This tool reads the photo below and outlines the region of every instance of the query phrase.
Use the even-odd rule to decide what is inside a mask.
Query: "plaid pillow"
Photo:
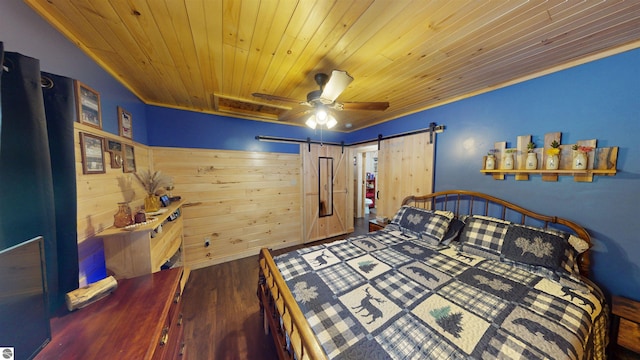
[[[470,253],[492,259],[499,260],[504,239],[509,226],[510,222],[504,221],[497,219],[491,219],[475,216],[469,216],[465,218],[465,226],[460,237],[460,241],[462,245],[462,250]]]
[[[435,211],[418,208],[404,205],[400,208],[392,220],[390,224],[399,226],[401,231],[408,231],[433,245],[437,245],[443,238],[449,228],[449,224],[453,217],[453,213],[449,212]]]
[[[566,233],[552,229],[545,229],[524,225],[515,224],[504,220],[483,216],[472,215],[462,219],[467,223],[460,237],[461,249],[466,252],[511,264],[546,276],[567,274],[572,275],[578,275],[577,268],[577,252],[569,241],[570,235]]]

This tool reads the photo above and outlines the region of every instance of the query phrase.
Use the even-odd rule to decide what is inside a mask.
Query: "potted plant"
[[[560,144],[557,140],[553,140],[550,144],[550,148],[546,150],[547,155],[546,162],[546,169],[550,170],[554,170],[558,169],[559,165]]]
[[[525,168],[528,170],[533,170],[537,169],[537,156],[535,152],[535,143],[531,142],[530,141],[527,145],[527,157],[525,163]]]

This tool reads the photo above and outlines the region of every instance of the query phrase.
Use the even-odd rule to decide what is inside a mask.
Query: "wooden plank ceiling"
[[[355,79],[337,99],[342,102],[377,101],[391,104],[385,111],[340,111],[335,114],[339,122],[338,130],[351,131],[554,71],[640,46],[640,1],[512,0],[481,1],[477,0],[381,0],[99,0],[23,0],[146,103],[241,118],[274,121],[287,116],[286,110],[298,107],[295,103],[265,100],[251,95],[256,92],[305,101],[308,92],[319,89],[313,75],[319,72],[330,74],[333,69],[345,70]],[[293,117],[288,123],[303,124],[305,119]]]

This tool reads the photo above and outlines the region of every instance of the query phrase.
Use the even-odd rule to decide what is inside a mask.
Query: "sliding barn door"
[[[314,144],[310,146],[301,144],[301,156],[303,160],[304,188],[304,243],[344,234],[353,231],[353,192],[351,188],[353,179],[353,173],[349,163],[351,150],[339,146],[319,145]]]
[[[376,205],[377,215],[392,218],[401,205],[403,199],[410,195],[422,195],[429,194],[433,191],[435,135],[433,137],[433,143],[429,143],[430,133],[415,134],[381,141],[378,157],[378,179],[377,184],[378,188]]]

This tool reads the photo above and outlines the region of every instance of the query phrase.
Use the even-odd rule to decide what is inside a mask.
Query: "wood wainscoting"
[[[103,267],[102,240],[94,235],[112,226],[114,220],[113,216],[117,211],[119,202],[129,202],[132,209],[142,206],[146,192],[134,177],[133,173],[125,173],[122,166],[115,168],[111,167],[111,154],[107,151],[103,152],[105,163],[105,173],[97,174],[83,174],[83,169],[80,142],[80,132],[87,133],[118,142],[133,146],[137,169],[149,168],[152,154],[149,147],[104,131],[78,123],[74,123],[74,139],[77,194],[77,238],[79,253],[80,272],[79,276],[80,286],[86,285],[88,278],[95,278],[94,272],[104,272],[99,268]]]
[[[173,177],[175,189],[171,192],[187,201],[183,209],[185,258],[186,266],[196,269],[239,258],[257,254],[262,247],[279,248],[300,244],[302,237],[302,195],[301,160],[299,154],[154,147],[153,152],[153,167],[166,173]]]

